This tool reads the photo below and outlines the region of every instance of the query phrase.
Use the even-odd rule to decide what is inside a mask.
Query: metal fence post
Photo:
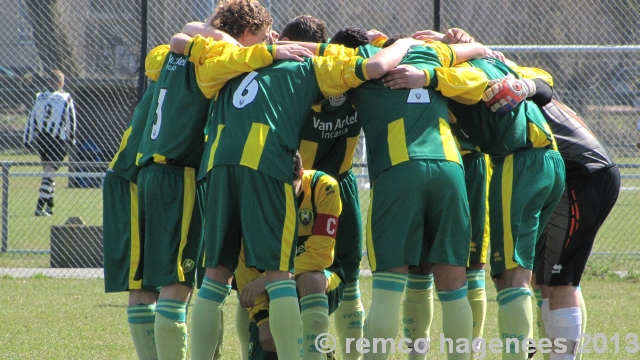
[[[1,169],[2,187],[2,211],[1,215],[2,223],[2,242],[0,250],[0,253],[6,253],[8,249],[8,210],[9,188],[9,171],[11,166],[13,162],[9,161],[10,162],[0,162]]]
[[[440,32],[441,30],[441,0],[434,0],[434,15],[433,30]]]

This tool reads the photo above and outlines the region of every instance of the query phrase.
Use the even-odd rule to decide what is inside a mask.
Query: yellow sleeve
[[[352,57],[358,55],[358,49],[348,48],[343,45],[333,44],[318,44],[316,51],[316,56],[335,56]]]
[[[366,65],[368,60],[357,56],[350,57],[338,56],[322,56],[313,58],[316,78],[321,91],[325,97],[336,96],[344,93],[351,88],[355,88],[370,79],[366,72]]]
[[[488,80],[484,72],[476,68],[464,66],[460,67],[457,66],[452,68],[434,68],[437,82],[436,90],[440,91],[442,95],[452,99],[463,104],[470,105],[474,104],[480,101],[483,93],[487,88]]]
[[[531,79],[540,79],[544,81],[548,84],[553,87],[553,77],[549,73],[544,70],[538,68],[526,67],[520,67],[516,66],[511,68],[516,71],[522,78]]]
[[[251,282],[259,277],[264,275],[254,268],[248,268],[245,263],[244,255],[244,251],[241,251],[238,263],[235,274],[235,278],[238,288],[238,292],[241,293],[245,286]],[[268,297],[266,292],[256,298],[256,305],[249,309],[250,314],[250,318],[253,319],[257,313],[263,310],[268,310]]]
[[[312,234],[305,242],[305,251],[295,258],[294,262],[295,272],[296,276],[308,271],[323,271],[333,263],[335,241],[338,225],[338,218],[342,209],[339,186],[336,180],[328,175],[323,175],[316,181],[314,198],[316,213]]]
[[[434,49],[439,59],[442,66],[447,68],[452,67],[456,64],[457,61],[455,51],[448,45],[444,43],[436,41],[426,41],[424,45],[433,49]]]
[[[213,98],[221,88],[225,85],[227,81],[240,75],[272,64],[275,57],[275,45],[256,44],[250,47],[242,47],[222,41],[217,41],[197,35],[188,42],[185,48],[185,55],[189,56],[189,60],[196,65],[196,75],[198,86],[207,98]]]
[[[387,38],[382,37],[377,39],[372,42],[371,41],[371,45],[379,48],[382,48],[385,43],[388,39],[389,38]]]
[[[169,53],[169,45],[164,44],[156,47],[150,51],[145,60],[145,75],[153,81],[157,81],[158,79],[167,54]]]

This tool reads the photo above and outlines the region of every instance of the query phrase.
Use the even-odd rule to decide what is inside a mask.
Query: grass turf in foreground
[[[135,351],[130,339],[126,317],[127,293],[104,294],[102,280],[64,279],[54,279],[37,276],[31,278],[0,278],[0,314],[2,321],[0,336],[0,359],[136,359]],[[590,360],[603,359],[637,359],[640,353],[630,354],[624,349],[631,344],[625,338],[627,333],[640,333],[640,309],[637,305],[640,284],[637,279],[625,280],[608,277],[587,276],[583,281],[583,289],[588,308],[588,334],[604,333],[609,339],[616,333],[620,334],[620,353],[613,354],[613,343],[609,342],[608,350],[602,354],[593,353],[583,357]],[[240,359],[240,351],[234,329],[235,292],[224,306],[226,327],[223,354],[225,359]],[[485,334],[486,339],[498,337],[497,324],[497,305],[493,286],[488,286],[488,311]],[[439,346],[438,336],[441,331],[440,305],[436,300],[436,309],[430,337],[436,337],[434,344]],[[371,291],[371,277],[363,277],[360,282],[366,309],[370,307]],[[439,353],[439,348],[434,348],[428,359],[446,359],[444,355]],[[500,355],[487,352],[486,359],[499,359]],[[401,353],[391,354],[390,359],[404,359]],[[399,313],[396,321],[400,324]]]

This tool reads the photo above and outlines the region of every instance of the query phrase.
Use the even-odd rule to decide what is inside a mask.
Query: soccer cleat
[[[43,209],[36,209],[35,213],[33,214],[37,217],[42,216],[49,216],[53,215],[49,212]]]
[[[47,206],[47,207],[45,211],[50,215],[48,216],[52,216],[54,213],[54,207],[52,206]]]
[[[335,350],[331,350],[331,351],[325,354],[325,356],[326,360],[336,360],[338,359],[335,354]]]

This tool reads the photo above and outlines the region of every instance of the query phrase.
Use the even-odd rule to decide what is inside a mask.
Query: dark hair
[[[243,36],[246,29],[249,29],[251,34],[255,35],[262,29],[270,29],[273,21],[271,16],[267,9],[256,0],[222,0],[219,4],[209,22],[211,26],[225,32],[234,38],[238,39]]]
[[[410,36],[411,35],[403,34],[398,34],[388,38],[382,46],[382,48],[385,48],[392,45],[393,44],[398,40],[404,38],[409,38]]]
[[[366,31],[363,29],[355,27],[347,27],[340,30],[334,34],[330,41],[331,44],[335,44],[342,45],[349,48],[356,48],[363,45],[370,44],[370,42]]]
[[[293,180],[295,181],[300,179],[301,177],[300,173],[301,173],[303,166],[301,156],[298,150],[296,153],[293,158]]]
[[[322,43],[327,42],[328,38],[328,32],[326,22],[309,15],[301,15],[289,21],[284,27],[279,37],[281,39],[285,37],[292,41],[298,41]]]

